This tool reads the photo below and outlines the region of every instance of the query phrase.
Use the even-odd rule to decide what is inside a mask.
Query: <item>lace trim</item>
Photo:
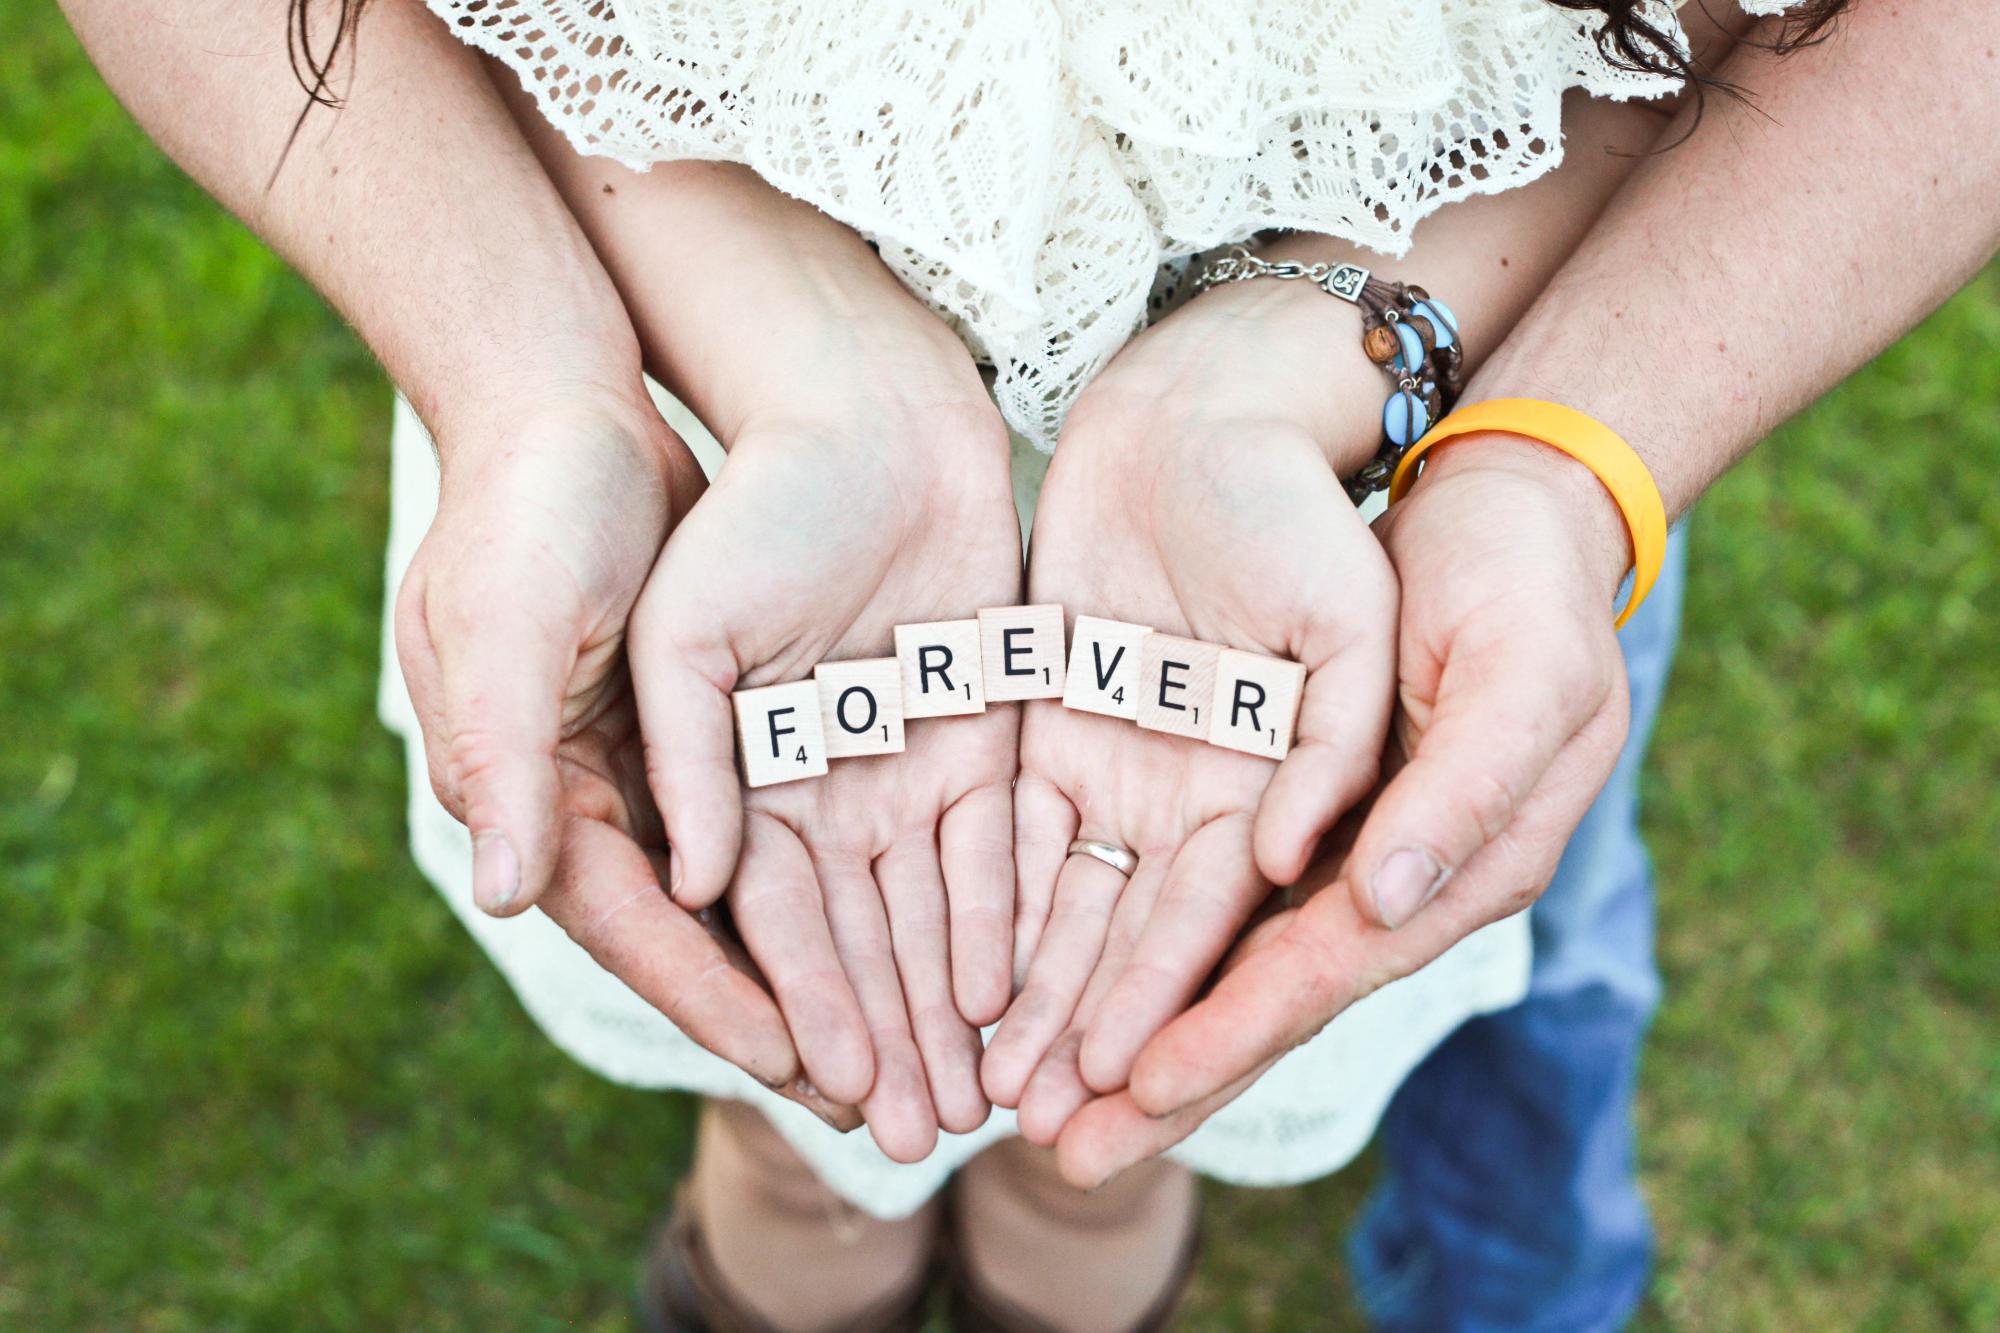
[[[426,0],[463,40],[507,64],[576,149],[643,170],[657,160],[735,160],[870,237],[894,272],[997,371],[996,396],[1009,423],[1046,451],[1077,393],[1146,320],[1151,299],[1172,294],[1181,261],[1272,227],[1324,231],[1392,256],[1405,251],[1414,224],[1446,202],[1523,185],[1561,162],[1560,101],[1570,87],[1617,99],[1662,95],[1671,82],[1611,67],[1596,48],[1597,20],[1536,0],[1162,0],[1139,7],[1102,0],[862,0],[629,0]],[[1651,0],[1648,18],[1679,35],[1672,8]]]

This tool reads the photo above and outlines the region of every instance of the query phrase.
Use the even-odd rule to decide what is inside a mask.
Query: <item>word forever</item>
[[[830,760],[903,752],[907,721],[983,713],[991,703],[1058,699],[1065,708],[1133,721],[1141,727],[1272,759],[1284,759],[1293,742],[1306,673],[1302,664],[1098,617],[1078,616],[1065,644],[1065,608],[1053,604],[982,609],[972,618],[896,626],[894,657],[820,663],[810,679],[744,689],[732,694],[744,783],[755,788],[824,774]]]

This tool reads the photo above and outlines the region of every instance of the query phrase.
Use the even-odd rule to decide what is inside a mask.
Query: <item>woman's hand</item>
[[[445,465],[439,511],[402,584],[394,613],[398,652],[424,736],[432,781],[441,802],[473,832],[475,900],[488,911],[509,915],[536,903],[598,961],[702,1044],[847,1128],[853,1116],[797,1086],[798,1061],[776,1004],[744,969],[732,942],[669,900],[661,886],[667,846],[645,782],[624,643],[627,618],[667,531],[702,487],[700,470],[639,390],[635,367],[630,394],[581,393],[567,406],[556,393],[540,400],[536,413],[480,429],[458,417],[439,436]]]
[[[969,1132],[989,1114],[977,1081],[978,1024],[995,1018],[1008,999],[1012,891],[1011,809],[1018,713],[999,704],[983,715],[913,721],[902,754],[835,760],[827,776],[746,791],[736,777],[731,691],[808,677],[817,662],[892,655],[894,625],[960,617],[1019,601],[1022,547],[1011,494],[1007,436],[965,349],[854,241],[822,267],[808,245],[793,250],[799,281],[758,324],[755,403],[728,410],[730,455],[714,484],[668,543],[632,618],[632,651],[651,779],[673,848],[673,898],[698,909],[725,895],[748,949],[772,984],[812,1084],[835,1101],[859,1103],[880,1146],[899,1161],[928,1154],[940,1127]]]
[[[1390,711],[1396,594],[1387,560],[1343,491],[1335,466],[1356,467],[1373,451],[1377,400],[1339,407],[1325,398],[1330,329],[1354,338],[1353,311],[1303,283],[1224,287],[1201,297],[1135,341],[1077,404],[1043,491],[1031,549],[1030,600],[1299,661],[1309,669],[1295,746],[1282,764],[1047,703],[1028,705],[1016,797],[1019,898],[1015,955],[1026,981],[983,1060],[983,1084],[996,1103],[1018,1106],[1023,1135],[1047,1144],[1090,1095],[1123,1087],[1138,1050],[1188,1003],[1275,883],[1291,883],[1338,814],[1373,784]],[[1093,859],[1065,855],[1076,836],[1128,846],[1140,859],[1131,881]]]
[[[1615,765],[1628,725],[1624,669],[1608,600],[1630,557],[1622,521],[1596,477],[1558,453],[1511,436],[1473,436],[1440,448],[1411,495],[1377,524],[1402,584],[1398,715],[1391,762],[1397,768],[1352,836],[1307,877],[1321,891],[1248,935],[1213,993],[1163,1029],[1138,1056],[1128,1090],[1100,1099],[1071,1119],[1059,1144],[1064,1173],[1086,1187],[1177,1142],[1253,1082],[1269,1064],[1375,988],[1411,973],[1481,926],[1526,908],[1552,878],[1564,846]]]

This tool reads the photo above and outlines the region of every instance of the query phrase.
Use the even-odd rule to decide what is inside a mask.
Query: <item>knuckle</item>
[[[927,896],[921,900],[902,903],[900,911],[891,911],[891,935],[898,949],[911,951],[938,948],[947,927],[944,905]]]
[[[1549,881],[1544,877],[1515,883],[1505,888],[1498,897],[1496,920],[1515,915],[1530,908],[1543,894]]]
[[[423,612],[425,623],[439,633],[461,637],[471,633],[490,619],[496,602],[464,575],[453,570],[443,570],[432,576],[424,585]]]
[[[956,1039],[967,1025],[956,1009],[948,1000],[913,1006],[910,1015],[910,1027],[918,1047],[940,1047]]]
[[[1359,802],[1365,795],[1376,788],[1382,777],[1382,762],[1379,750],[1353,756],[1343,768],[1331,791],[1335,806],[1343,811]]]
[[[489,729],[476,726],[454,728],[445,738],[442,749],[442,774],[453,791],[464,795],[477,792],[489,785],[506,768],[510,755],[509,748],[503,739]]]
[[[1547,685],[1555,697],[1575,712],[1586,714],[1602,702],[1612,687],[1612,674],[1610,665],[1602,654],[1592,651],[1580,650],[1557,654],[1547,664]]]
[[[422,633],[427,623],[425,612],[428,586],[428,580],[414,561],[397,588],[393,611],[393,619],[399,635]]]
[[[1501,837],[1512,822],[1515,808],[1513,793],[1503,781],[1490,772],[1476,771],[1466,774],[1459,795],[1462,813],[1478,833],[1482,844],[1492,842]]]
[[[951,927],[960,941],[982,938],[1002,938],[1014,925],[1016,915],[1003,904],[981,900],[954,903],[949,906]]]
[[[670,1017],[681,1023],[689,1016],[698,1016],[705,1008],[704,999],[726,986],[733,968],[720,956],[709,959],[700,969],[686,973],[671,973],[662,986],[662,1009]]]
[[[432,790],[438,802],[451,814],[462,821],[464,812],[459,792],[451,780],[443,764],[430,752],[427,744],[426,769]]]
[[[1011,838],[994,836],[986,833],[961,834],[951,842],[952,859],[963,868],[982,866],[1004,866],[1013,863],[1015,845]]]

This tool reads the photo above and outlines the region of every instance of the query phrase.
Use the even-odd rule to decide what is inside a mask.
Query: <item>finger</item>
[[[1221,978],[1208,996],[1171,1021],[1145,1044],[1131,1066],[1129,1091],[1145,1113],[1166,1115],[1203,1100],[1309,1036],[1362,991],[1362,969],[1371,962],[1358,946],[1368,935],[1387,937],[1390,933],[1361,919],[1349,893],[1321,893],[1301,908],[1267,945]]]
[[[684,906],[701,907],[715,902],[729,885],[743,834],[743,806],[735,759],[734,717],[729,695],[737,680],[737,664],[723,651],[704,653],[702,661],[690,660],[676,635],[678,611],[654,594],[650,583],[629,620],[628,638],[635,696],[638,702],[648,781],[666,826],[673,857],[671,896]]]
[[[1466,662],[1448,661],[1440,678],[1437,702],[1408,762],[1386,785],[1361,828],[1350,863],[1350,881],[1369,920],[1394,928],[1410,920],[1476,852],[1503,835],[1564,746],[1603,705],[1612,687],[1613,673],[1593,655],[1550,655],[1538,635],[1534,642],[1509,638]]]
[[[1047,922],[1054,901],[1058,879],[1079,825],[1078,812],[1059,788],[1041,776],[1024,771],[1017,780],[1014,795],[1014,826],[1016,881],[1015,922],[1012,956],[1013,985],[1017,991],[1023,984]]]
[[[1016,1107],[1028,1081],[1048,1049],[1071,1022],[1080,999],[1101,954],[1115,905],[1126,888],[1125,875],[1091,856],[1070,856],[1061,870],[1047,929],[1020,993],[1009,1006],[981,1064],[982,1083],[989,1098],[1000,1106]],[[1150,873],[1143,859],[1134,878]]]
[[[961,1014],[952,993],[946,929],[946,891],[936,852],[926,840],[912,840],[896,845],[877,859],[874,870],[886,911],[906,1008],[940,1127],[955,1133],[968,1133],[984,1122],[991,1109],[978,1084],[979,1035]]]
[[[885,1155],[898,1162],[915,1162],[928,1155],[936,1143],[937,1120],[920,1055],[913,1041],[894,959],[893,944],[879,888],[866,863],[859,860],[828,860],[821,863],[822,885],[835,948],[859,1001],[874,1051],[875,1079],[860,1103],[873,1138]]]
[[[1084,1082],[1077,1062],[1084,1034],[1082,1027],[1072,1027],[1061,1035],[1037,1066],[1022,1094],[1017,1113],[1017,1126],[1023,1138],[1041,1147],[1053,1146],[1067,1121],[1095,1095]]]
[[[1322,838],[1342,813],[1374,787],[1395,695],[1394,608],[1393,584],[1387,582],[1386,608],[1368,611],[1366,632],[1321,661],[1309,663],[1294,745],[1274,773],[1257,809],[1254,839],[1257,863],[1265,877],[1275,884],[1294,884],[1305,869]]]
[[[1251,849],[1251,818],[1240,814],[1214,820],[1197,830],[1174,856],[1163,890],[1127,965],[1090,1022],[1081,1053],[1081,1075],[1090,1088],[1106,1093],[1124,1087],[1138,1052],[1150,1038],[1185,1007],[1228,950],[1253,911],[1270,895],[1270,885],[1258,873]]]
[[[824,896],[809,856],[789,828],[761,813],[748,817],[743,848],[730,898],[731,913],[748,951],[768,981],[790,1029],[807,1076],[822,1094],[839,1103],[860,1103],[875,1080],[873,1052],[865,1018],[830,932]]]
[[[772,1089],[782,1097],[797,1102],[840,1133],[850,1132],[864,1123],[859,1109],[851,1104],[835,1102],[823,1094],[803,1072],[786,1084]],[[702,909],[689,915],[701,925],[720,949],[730,965],[748,977],[764,991],[769,991],[761,972],[744,947],[727,916],[712,909]],[[657,885],[666,883],[667,853],[642,844]]]
[[[1076,1111],[1068,1120],[1055,1144],[1059,1172],[1068,1183],[1079,1189],[1096,1189],[1130,1167],[1170,1149],[1190,1135],[1212,1115],[1247,1090],[1275,1062],[1275,1058],[1216,1093],[1171,1115],[1156,1117],[1143,1112],[1126,1090],[1097,1098]]]
[[[1095,1095],[1083,1077],[1079,1061],[1084,1036],[1103,1002],[1114,990],[1150,920],[1164,879],[1158,874],[1136,875],[1122,893],[1114,909],[1104,946],[1067,1030],[1041,1059],[1022,1094],[1016,1120],[1024,1137],[1041,1146],[1052,1146],[1068,1118]]]
[[[525,909],[542,895],[554,873],[559,853],[559,780],[554,756],[561,732],[563,690],[577,653],[574,637],[508,608],[564,604],[561,596],[545,598],[494,572],[454,573],[412,579],[399,600],[396,628],[400,656],[418,666],[410,680],[420,687],[434,683],[435,696],[418,702],[418,717],[433,719],[424,739],[439,797],[473,835],[473,899],[484,911],[503,916]]]
[[[1010,784],[998,783],[979,786],[959,798],[944,813],[937,832],[948,907],[952,977],[957,1006],[965,1020],[979,1027],[999,1019],[1011,995],[1015,886],[1013,801]]]
[[[748,975],[731,964],[724,949],[701,922],[670,902],[642,850],[606,824],[579,819],[566,822],[556,880],[542,898],[540,908],[600,965],[673,1022],[688,1037],[777,1090],[797,1079],[800,1063],[777,1004]]]
[[[1432,906],[1398,929],[1386,928],[1364,916],[1357,891],[1314,892],[1276,935],[1219,980],[1210,994],[1168,1025],[1143,1048],[1133,1066],[1129,1088],[1137,1105],[1149,1114],[1166,1115],[1216,1092],[1265,1061],[1307,1039],[1355,1001],[1425,965],[1479,927],[1523,909],[1550,879],[1570,835],[1615,761],[1623,720],[1611,709],[1595,720],[1559,753],[1542,783],[1523,804],[1513,827],[1475,853]]]

